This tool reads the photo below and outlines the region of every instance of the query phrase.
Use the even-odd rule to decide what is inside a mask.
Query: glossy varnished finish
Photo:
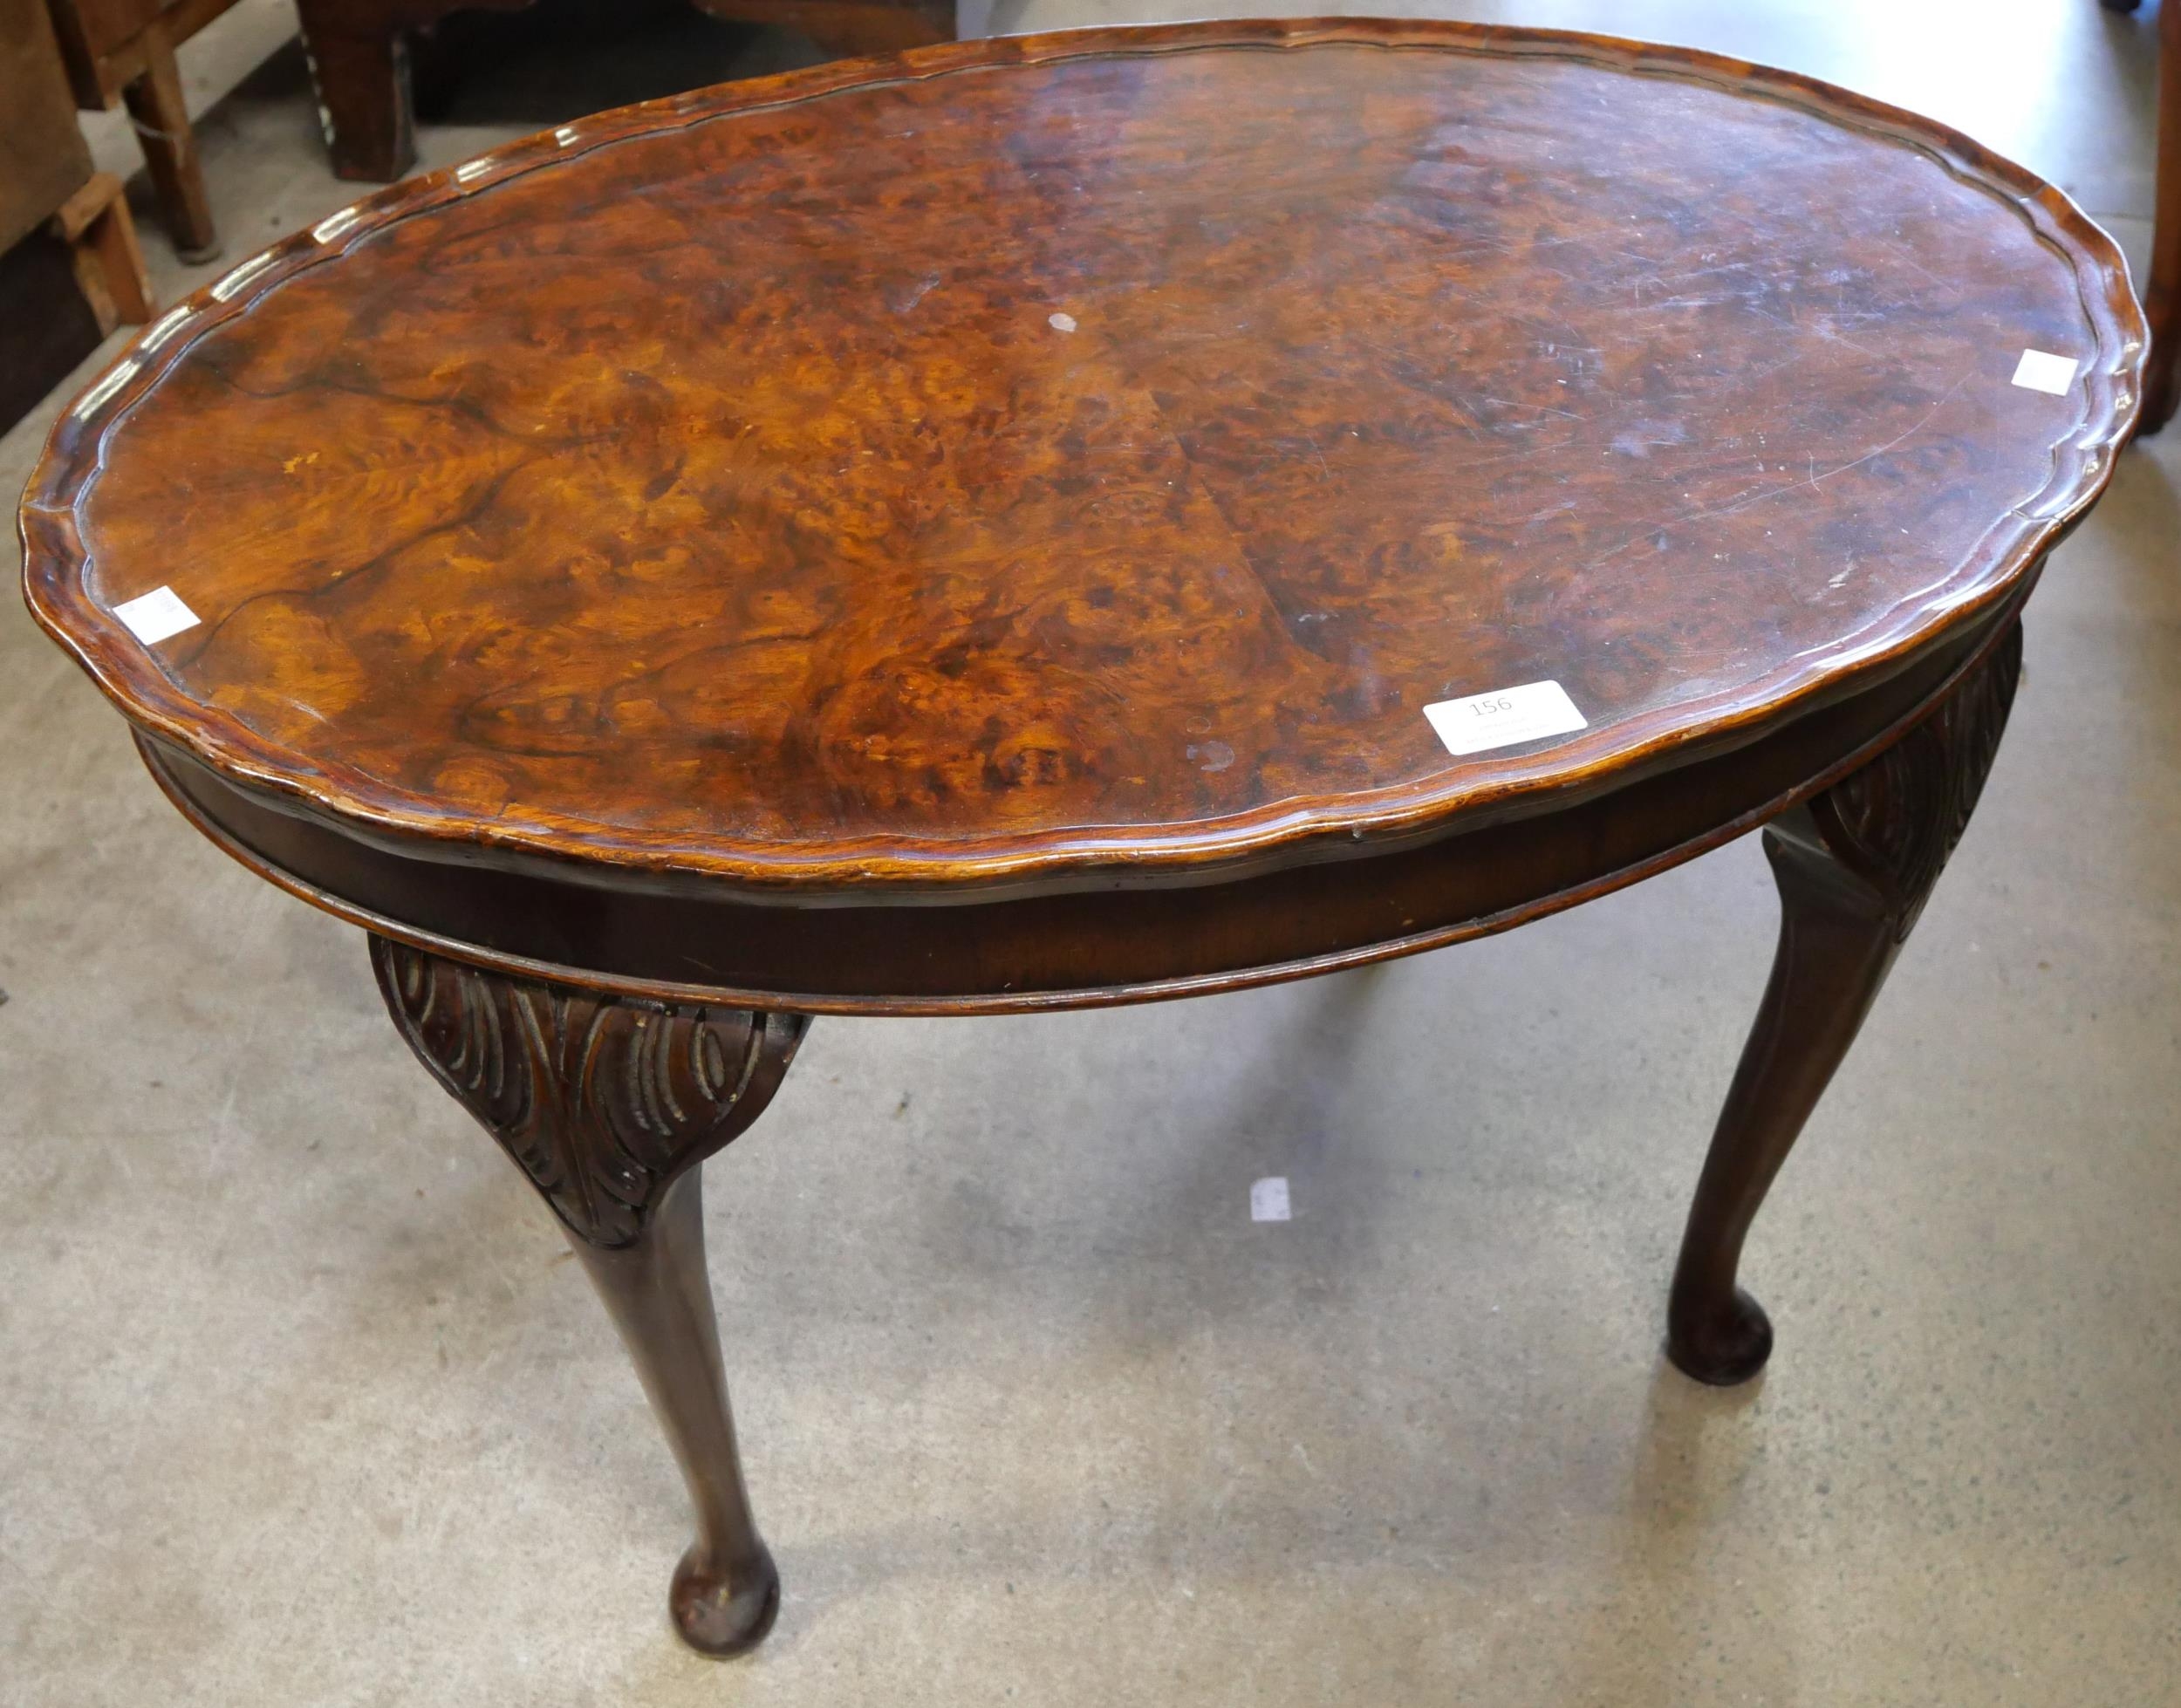
[[[552,1204],[626,1342],[688,1483],[698,1532],[669,1595],[682,1634],[717,1655],[760,1640],[781,1592],[744,1491],[705,1271],[697,1168],[763,1110],[814,1011],[989,1013],[1187,994],[1347,967],[1495,931],[1630,883],[1764,823],[1783,904],[1776,967],[1699,1184],[1669,1306],[1670,1356],[1704,1381],[1745,1380],[1770,1352],[1770,1323],[1738,1282],[1744,1236],[1958,840],[1993,761],[2020,662],[2020,615],[2051,546],[2096,499],[2137,410],[2144,331],[2112,245],[2056,193],[1935,126],[1793,78],[1683,52],[1538,33],[1359,23],[1201,25],[967,44],[607,114],[362,203],[248,264],[158,325],[60,423],[24,509],[31,605],[125,710],[159,784],[215,842],[274,882],[360,925],[404,1040]],[[1453,759],[1422,707],[1551,678],[1589,717],[1578,733]],[[147,651],[120,631],[113,606],[168,584],[205,620]],[[2081,364],[2064,397],[2009,383],[2025,347]]]
[[[34,603],[140,720],[212,764],[351,821],[468,850],[512,850],[776,886],[957,888],[1000,878],[1321,857],[1340,841],[1450,828],[1514,790],[1544,798],[1742,738],[1842,691],[1997,598],[2102,479],[2139,352],[2110,246],[2055,195],[1931,126],[1716,61],[1446,26],[1217,27],[942,48],[886,72],[825,72],[609,116],[342,215],[202,298],[55,440],[27,511]],[[1563,682],[1591,722],[1576,737],[1456,762],[1424,722],[1423,704],[1549,677]],[[205,620],[147,656],[110,618],[113,605],[168,584]],[[2026,345],[2080,358],[2086,377],[2063,399],[2007,384]]]

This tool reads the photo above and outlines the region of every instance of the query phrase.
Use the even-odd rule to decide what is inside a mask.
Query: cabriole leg
[[[688,1486],[697,1534],[673,1576],[669,1603],[677,1629],[699,1650],[724,1657],[751,1649],[769,1630],[779,1602],[777,1572],[752,1520],[742,1480],[706,1266],[698,1165],[750,1125],[776,1090],[808,1025],[805,1016],[646,1002],[571,987],[507,978],[373,936],[372,960],[392,1017],[414,1054],[515,1160],[554,1210],[619,1329]]]
[[[1695,1195],[1672,1286],[1669,1310],[1668,1356],[1690,1377],[1722,1386],[1747,1380],[1764,1365],[1774,1339],[1765,1312],[1735,1282],[1743,1241],[1770,1185],[1848,1049],[1967,822],[1993,762],[2020,674],[2021,632],[2014,623],[1940,706],[1895,745],[1833,787],[1767,825],[1763,837],[1781,899],[1781,933],[1769,982],[1721,1114]]]

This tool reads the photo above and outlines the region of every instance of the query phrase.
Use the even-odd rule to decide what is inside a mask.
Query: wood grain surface
[[[140,725],[228,777],[376,834],[772,885],[941,888],[1119,866],[1122,878],[1452,829],[1517,796],[1543,807],[1745,741],[1884,677],[1996,604],[2101,488],[2135,410],[2143,330],[2113,246],[2055,191],[1938,126],[1798,79],[1678,51],[1465,25],[1200,24],[973,43],[721,89],[599,117],[369,199],[245,264],[154,327],[58,427],[23,513],[32,607]],[[1556,680],[1589,721],[1583,731],[1457,760],[1426,722],[1426,703]],[[164,585],[203,620],[147,649],[110,613]],[[2025,348],[2082,365],[2065,396],[2010,383]]]

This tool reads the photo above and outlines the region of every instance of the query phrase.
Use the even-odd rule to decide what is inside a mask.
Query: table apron
[[[1568,806],[1401,846],[1182,889],[1117,887],[936,905],[929,898],[825,906],[616,886],[610,869],[574,878],[402,854],[269,802],[154,736],[137,735],[145,762],[177,806],[224,851],[291,893],[382,935],[498,970],[669,1001],[701,1000],[814,1013],[999,1013],[1092,1006],[1213,993],[1337,970],[1491,933],[1621,888],[1743,835],[1856,768],[1914,724],[2015,618],[2032,576],[2012,598],[1870,690],[1811,713],[1756,741]]]

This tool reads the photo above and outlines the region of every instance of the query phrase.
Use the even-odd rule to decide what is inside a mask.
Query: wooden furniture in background
[[[94,174],[44,0],[0,0],[0,430],[27,413],[119,325],[148,318],[149,288],[120,183],[112,174]]]
[[[110,173],[96,173],[53,216],[54,233],[70,246],[80,290],[92,309],[103,336],[124,325],[146,323],[152,316],[154,302],[148,277],[120,178]]]
[[[2151,342],[2140,434],[2155,433],[2171,419],[2181,397],[2181,0],[2163,0],[2157,22],[2159,32],[2156,199],[2151,261],[2144,298]]]
[[[2170,420],[2181,399],[2181,0],[2163,0],[2158,15],[2156,181],[2151,259],[2143,294],[2150,340],[2143,405],[2137,430],[2138,437],[2156,434]],[[2130,15],[2138,10],[2142,0],[2100,0],[2106,10]]]
[[[77,123],[75,108],[44,0],[0,0],[0,251],[7,250],[43,223],[92,177],[93,163]]]
[[[218,243],[175,58],[175,48],[235,3],[235,0],[49,0],[77,103],[87,110],[108,110],[119,100],[126,104],[139,139],[169,236],[184,261],[202,261],[217,253]]]
[[[411,169],[415,159],[410,63],[410,37],[454,11],[467,10],[515,10],[530,0],[296,0],[335,173],[343,179],[388,183]],[[723,18],[780,24],[799,31],[831,53],[844,57],[886,52],[954,38],[954,0],[692,0],[705,10]]]
[[[1508,28],[1358,21],[1202,24],[981,41],[717,89],[585,120],[415,182],[270,249],[245,281],[121,364],[62,420],[23,508],[32,609],[126,714],[157,781],[210,839],[270,880],[365,928],[385,1002],[410,1049],[503,1146],[557,1214],[627,1343],[688,1482],[697,1524],[669,1602],[690,1643],[725,1655],[762,1637],[780,1588],[742,1486],[706,1270],[698,1167],[762,1113],[816,1014],[992,1014],[1193,995],[1354,967],[1494,932],[1615,890],[1763,825],[1783,905],[1775,968],[1703,1167],[1666,1309],[1670,1356],[1703,1382],[1745,1380],[1768,1356],[1771,1326],[1736,1279],[1750,1223],[1966,825],[1998,747],[2020,666],[2019,615],[2048,553],[2102,492],[2138,397],[2143,323],[2110,241],[2041,181],[1939,125],[1808,79],[1693,52]],[[2060,396],[2012,382],[2026,348],[2075,364]],[[143,639],[122,618],[147,598],[192,620]],[[1555,682],[1578,716],[1526,723]]]

